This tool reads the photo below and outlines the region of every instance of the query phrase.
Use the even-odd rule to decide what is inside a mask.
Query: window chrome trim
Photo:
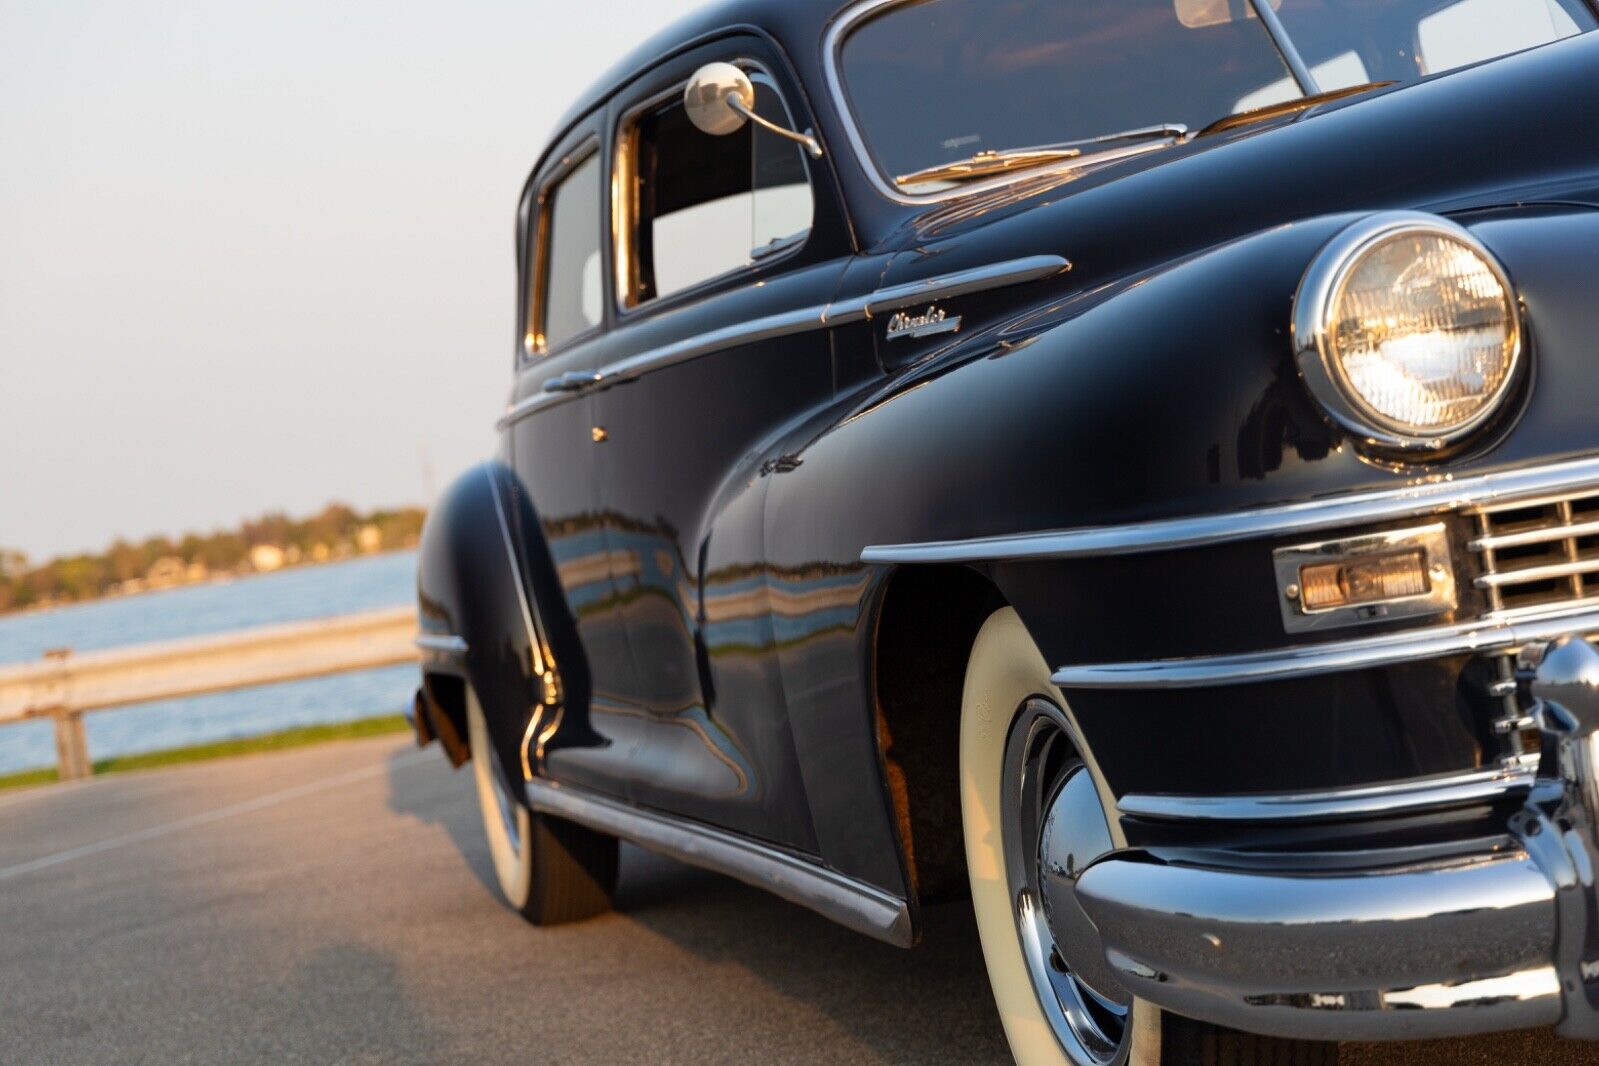
[[[916,936],[908,902],[883,890],[775,847],[702,824],[638,808],[586,790],[536,777],[525,784],[528,803],[533,809],[559,816],[598,831],[625,838],[644,847],[700,867],[726,874],[817,912],[853,930],[901,947],[910,947]]]
[[[535,413],[597,390],[635,379],[648,372],[709,355],[728,348],[864,320],[920,302],[951,298],[1044,279],[1069,270],[1072,264],[1062,257],[1046,255],[1005,261],[905,285],[877,290],[863,297],[799,309],[732,325],[639,353],[595,370],[547,381],[541,391],[510,405],[496,426],[501,431]]]
[[[1349,788],[1269,794],[1203,795],[1157,794],[1127,794],[1117,804],[1123,816],[1166,821],[1263,823],[1352,819],[1489,802],[1523,794],[1531,790],[1538,774],[1536,765],[1518,765],[1506,768],[1495,767]]]
[[[1554,639],[1571,633],[1599,634],[1599,609],[1511,620],[1496,617],[1372,637],[1228,655],[1066,666],[1056,670],[1051,681],[1062,688],[1154,690],[1185,689],[1266,682],[1382,667],[1456,655],[1509,651],[1531,642]]]
[[[1040,559],[1065,559],[1171,551],[1247,540],[1292,535],[1440,513],[1468,507],[1511,502],[1523,498],[1581,490],[1599,485],[1599,455],[1559,463],[1461,478],[1441,474],[1411,481],[1404,486],[1240,511],[1155,520],[1144,522],[945,541],[869,546],[861,554],[862,561],[874,564],[970,563]]]

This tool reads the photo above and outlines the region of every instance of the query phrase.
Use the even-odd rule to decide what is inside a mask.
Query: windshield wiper
[[[1087,139],[1005,150],[986,150],[960,160],[940,164],[896,177],[896,183],[901,186],[935,182],[959,182],[979,179],[1037,165],[1080,159],[1085,163],[1098,159],[1105,152],[1093,149],[1123,141],[1140,141],[1158,138],[1175,143],[1187,137],[1188,127],[1177,122],[1128,130]]]
[[[1393,85],[1395,81],[1382,81],[1362,84],[1303,97],[1223,117],[1200,130],[1195,137],[1203,137],[1278,117],[1304,111],[1319,105]]]

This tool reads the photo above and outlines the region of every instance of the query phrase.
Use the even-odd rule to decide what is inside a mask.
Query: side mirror
[[[689,81],[684,94],[684,106],[691,123],[702,132],[714,136],[725,136],[736,132],[751,121],[772,133],[802,145],[815,158],[822,158],[823,150],[812,132],[799,133],[789,130],[762,117],[755,112],[756,96],[755,87],[748,75],[740,68],[729,63],[715,62],[701,67]]]

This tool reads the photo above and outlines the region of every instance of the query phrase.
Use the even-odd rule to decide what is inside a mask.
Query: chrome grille
[[[1506,654],[1488,656],[1493,668],[1494,678],[1485,688],[1494,716],[1490,723],[1493,732],[1501,746],[1497,756],[1498,763],[1505,767],[1536,766],[1539,759],[1540,740],[1536,720],[1528,713],[1518,693],[1514,656]]]
[[[1493,612],[1508,611],[1599,598],[1599,491],[1584,495],[1487,507],[1470,512],[1478,528],[1469,546],[1479,563],[1475,586],[1484,591]]]

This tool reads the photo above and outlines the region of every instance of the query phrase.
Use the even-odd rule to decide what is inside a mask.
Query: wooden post
[[[81,713],[63,711],[54,715],[55,738],[58,763],[58,778],[62,781],[75,780],[93,776],[93,765],[89,758],[85,724]]]

